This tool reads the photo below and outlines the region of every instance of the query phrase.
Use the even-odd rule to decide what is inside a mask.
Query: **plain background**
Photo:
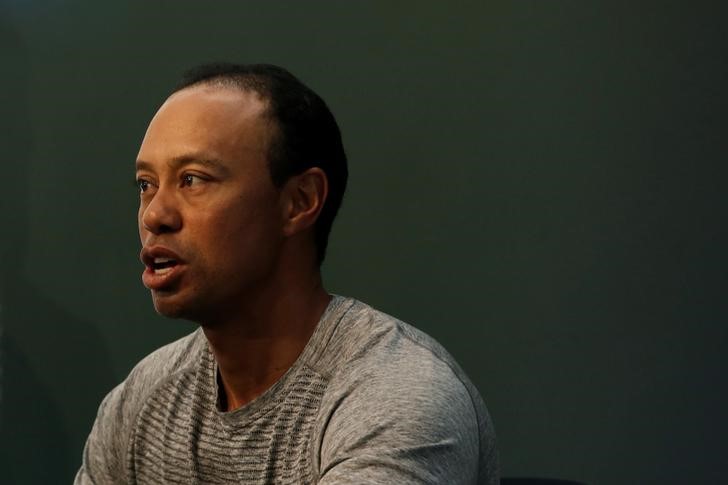
[[[1,444],[1,483],[70,483],[100,400],[146,353],[194,329],[193,324],[156,317],[140,278],[133,163],[147,123],[185,68],[203,61],[271,62],[285,66],[323,96],[339,120],[350,159],[350,185],[323,270],[329,291],[354,296],[423,329],[441,341],[461,363],[483,394],[497,427],[504,475],[571,478],[593,484],[712,483],[722,482],[728,430],[726,255],[726,119],[728,75],[725,7],[716,3],[543,1],[485,2],[122,2],[3,0],[0,21],[2,59],[0,208]]]

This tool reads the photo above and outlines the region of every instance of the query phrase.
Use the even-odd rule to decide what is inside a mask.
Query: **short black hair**
[[[220,62],[205,64],[192,68],[185,73],[173,92],[200,84],[221,84],[256,93],[268,103],[268,114],[277,125],[277,133],[271,138],[268,150],[268,167],[274,185],[279,188],[292,176],[299,174],[312,167],[321,167],[328,179],[329,191],[314,228],[318,265],[324,261],[330,230],[343,198],[348,176],[347,160],[337,122],[323,99],[283,67],[267,64],[236,64]]]

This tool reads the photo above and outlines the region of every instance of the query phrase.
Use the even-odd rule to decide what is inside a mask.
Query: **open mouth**
[[[142,274],[142,281],[145,286],[151,290],[163,290],[173,285],[178,284],[183,275],[186,262],[176,253],[172,250],[163,246],[154,245],[156,246],[144,246],[140,254],[140,259],[144,263],[145,268]]]
[[[169,258],[164,258],[160,257],[158,258],[154,258],[151,268],[155,274],[161,275],[170,272],[174,266],[178,264],[176,260]]]

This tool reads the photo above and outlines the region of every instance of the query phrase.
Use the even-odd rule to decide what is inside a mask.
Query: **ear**
[[[312,167],[300,174],[292,177],[287,181],[283,189],[284,202],[283,206],[284,228],[284,235],[291,236],[303,231],[313,226],[321,211],[328,194],[328,181],[325,173],[320,167]]]

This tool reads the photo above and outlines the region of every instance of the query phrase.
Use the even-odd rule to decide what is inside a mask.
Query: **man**
[[[135,163],[140,194],[138,221],[145,269],[142,277],[160,314],[199,322],[198,331],[149,355],[102,401],[75,483],[190,483],[305,484],[391,483],[496,484],[498,463],[493,428],[479,394],[448,353],[427,335],[354,299],[328,295],[322,284],[320,270],[330,228],[342,199],[347,177],[346,160],[338,127],[324,101],[285,70],[274,66],[215,64],[192,70],[151,120]]]

